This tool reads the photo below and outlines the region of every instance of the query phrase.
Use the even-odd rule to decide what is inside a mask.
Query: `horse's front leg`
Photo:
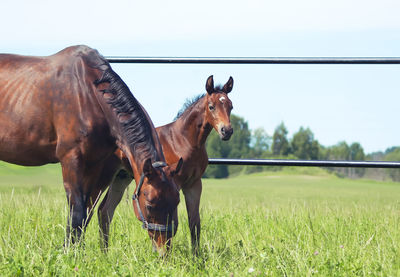
[[[182,188],[185,198],[186,205],[188,217],[189,226],[191,234],[192,250],[195,255],[197,255],[199,250],[200,234],[200,221],[199,208],[200,200],[202,189],[202,185],[201,178],[188,188]]]
[[[112,182],[107,193],[99,207],[98,211],[98,215],[100,231],[100,235],[102,239],[104,250],[108,249],[109,230],[110,226],[115,210],[117,206],[120,202],[126,189],[132,180],[133,179],[126,171],[122,170],[117,173]]]
[[[87,217],[85,223],[84,229],[86,228],[90,221],[93,215],[94,211],[94,209],[99,201],[101,196],[103,192],[102,188],[96,187],[94,188],[93,188],[91,192],[88,196],[88,200],[86,204]]]
[[[66,238],[65,245],[68,246],[71,238],[72,243],[79,242],[87,216],[86,201],[84,194],[83,182],[84,170],[84,165],[82,157],[79,151],[75,150],[71,150],[62,157],[61,161],[63,180],[69,207],[69,212],[66,230]]]

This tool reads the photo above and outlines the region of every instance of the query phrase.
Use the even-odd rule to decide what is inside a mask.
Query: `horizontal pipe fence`
[[[111,63],[139,63],[162,64],[166,63],[179,64],[400,64],[400,57],[319,57],[242,57],[223,57],[225,58],[217,57],[105,57]]]
[[[361,161],[321,160],[294,160],[272,159],[233,159],[209,158],[209,164],[218,165],[242,165],[265,166],[291,166],[314,167],[341,167],[364,168],[400,168],[400,162],[378,161]]]
[[[400,64],[400,57],[256,57],[179,57],[116,57],[105,57],[111,63],[123,63],[172,64],[376,64]],[[349,161],[327,160],[292,160],[270,159],[232,159],[210,158],[208,164],[215,165],[242,165],[265,166],[292,166],[315,167],[342,167],[365,168],[400,168],[400,162],[376,161]]]

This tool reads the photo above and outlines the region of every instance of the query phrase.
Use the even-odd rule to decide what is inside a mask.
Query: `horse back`
[[[79,144],[87,151],[91,151],[87,147],[96,147],[110,145],[109,131],[102,111],[94,94],[94,82],[98,73],[85,63],[85,57],[98,55],[97,51],[84,46],[77,46],[67,48],[54,55],[46,57],[38,57],[4,54],[0,54],[0,126],[2,130],[0,134],[0,159],[22,165],[37,165],[58,161],[63,154]]]

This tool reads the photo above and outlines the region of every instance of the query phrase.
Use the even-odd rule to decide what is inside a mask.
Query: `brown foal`
[[[200,223],[199,206],[202,189],[202,183],[201,178],[207,167],[208,163],[208,157],[205,146],[206,140],[212,129],[216,130],[222,140],[229,140],[233,132],[230,120],[230,115],[232,108],[232,103],[228,96],[233,87],[233,79],[231,76],[227,83],[222,87],[214,87],[213,75],[206,80],[206,94],[200,96],[182,112],[178,114],[177,119],[172,123],[162,126],[156,128],[167,163],[176,164],[182,156],[184,163],[182,168],[174,177],[175,182],[184,193],[191,235],[192,249],[195,254],[198,254],[200,234]],[[120,196],[114,203],[110,203],[107,207],[108,211],[113,211],[120,200],[123,192],[122,191]],[[177,227],[177,216],[175,210],[174,220]],[[129,180],[125,179],[125,186],[129,185]]]

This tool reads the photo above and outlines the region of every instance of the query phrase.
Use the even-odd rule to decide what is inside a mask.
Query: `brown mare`
[[[200,225],[199,206],[202,189],[202,185],[201,178],[208,164],[208,158],[205,145],[208,136],[214,127],[222,140],[229,140],[233,132],[230,121],[230,115],[232,108],[232,103],[227,94],[233,89],[233,80],[231,76],[227,83],[222,87],[214,87],[213,76],[211,76],[207,79],[206,86],[206,94],[199,97],[186,105],[185,110],[178,114],[176,121],[166,125],[156,128],[160,140],[162,145],[166,161],[171,164],[178,162],[181,156],[184,161],[182,168],[174,178],[177,185],[184,193],[191,235],[192,249],[196,254],[198,249],[200,236]],[[113,211],[118,203],[116,200],[107,207],[108,211]],[[125,186],[129,185],[129,180],[125,179]],[[104,230],[107,235],[109,230]],[[177,220],[177,214],[174,218]]]
[[[167,166],[160,142],[152,122],[144,109],[131,93],[126,85],[112,69],[109,64],[97,51],[84,46],[68,47],[55,55],[44,57],[35,57],[6,54],[0,54],[0,160],[27,166],[36,166],[51,163],[61,163],[64,186],[70,210],[70,214],[67,224],[67,245],[71,236],[72,243],[78,240],[90,220],[92,208],[113,179],[114,181],[102,203],[103,208],[107,203],[115,201],[115,194],[126,187],[120,187],[121,180],[134,178],[140,186],[137,190],[137,204],[134,208],[137,217],[142,221],[154,243],[159,249],[163,249],[167,240],[173,236],[174,223],[177,206],[179,202],[179,192],[172,177],[182,165],[182,159],[173,166]],[[102,231],[110,220],[105,218],[106,211],[99,209],[100,226]],[[119,148],[124,155],[123,161],[113,153]],[[128,172],[120,170],[124,162]]]

